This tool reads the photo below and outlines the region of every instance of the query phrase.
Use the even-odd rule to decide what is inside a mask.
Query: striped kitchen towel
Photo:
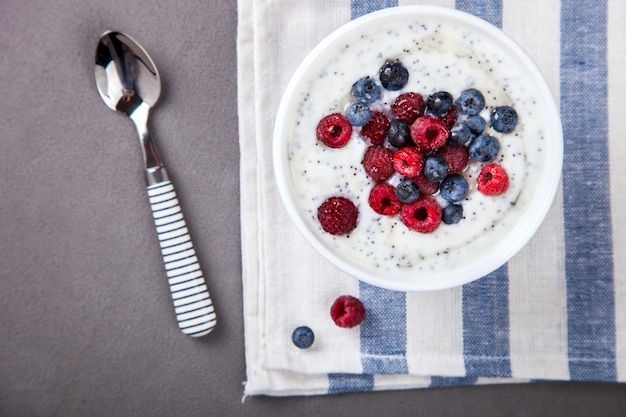
[[[626,82],[622,72],[626,65],[626,3],[620,0],[558,0],[521,2],[513,0],[459,0],[405,1],[326,0],[300,3],[289,0],[239,0],[238,62],[241,169],[241,206],[244,302],[247,379],[244,392],[248,395],[314,395],[361,391],[545,380],[626,381],[626,140],[626,123],[619,120],[626,112]],[[482,279],[461,287],[431,292],[400,292],[385,290],[357,281],[331,266],[305,242],[284,211],[275,183],[272,162],[272,134],[275,115],[282,93],[299,63],[316,44],[343,23],[376,9],[407,4],[427,4],[460,9],[478,16],[501,28],[522,46],[538,64],[560,106],[564,133],[564,164],[562,182],[551,210],[533,240],[504,266]],[[329,319],[328,308],[339,294],[352,294],[365,302],[369,316],[361,326],[351,329],[340,329]],[[315,349],[295,349],[290,337],[294,328],[304,324],[315,330]]]

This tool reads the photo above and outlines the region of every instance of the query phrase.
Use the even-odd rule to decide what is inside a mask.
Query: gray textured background
[[[465,415],[551,416],[626,415],[626,385],[568,383],[408,391],[307,398],[249,398],[242,404],[242,382],[245,378],[239,221],[236,59],[236,1],[0,0],[0,416],[176,416]],[[181,335],[176,326],[145,191],[140,150],[132,122],[108,110],[96,92],[93,73],[94,50],[99,35],[108,28],[127,32],[149,51],[163,77],[162,99],[152,114],[151,130],[176,186],[220,317],[218,327],[210,336],[197,341]]]

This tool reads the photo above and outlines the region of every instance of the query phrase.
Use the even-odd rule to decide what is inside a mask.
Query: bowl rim
[[[548,84],[540,70],[530,56],[511,38],[499,28],[473,15],[451,8],[421,5],[406,5],[379,10],[350,21],[330,33],[309,52],[294,72],[283,93],[276,116],[273,135],[273,167],[278,191],[286,211],[300,233],[311,246],[330,263],[349,275],[359,280],[378,287],[400,291],[426,291],[450,288],[466,284],[493,272],[507,262],[524,247],[536,232],[550,210],[560,184],[563,160],[563,135],[559,111]],[[434,279],[404,280],[393,280],[382,278],[380,272],[360,270],[325,246],[308,227],[291,196],[291,175],[287,155],[288,140],[285,131],[290,114],[289,109],[296,98],[294,93],[310,66],[330,47],[365,26],[374,23],[383,24],[399,15],[432,15],[456,21],[485,32],[507,46],[511,56],[522,61],[538,92],[537,97],[544,102],[542,110],[549,112],[548,120],[554,120],[546,128],[546,152],[554,157],[554,161],[542,169],[549,174],[547,180],[540,183],[529,201],[529,207],[524,211],[519,220],[500,240],[506,243],[488,251],[489,255],[482,255],[468,264],[441,272],[428,272]],[[415,274],[426,272],[411,271]]]

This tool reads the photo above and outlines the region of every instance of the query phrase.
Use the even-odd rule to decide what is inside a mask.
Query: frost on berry
[[[358,211],[357,207],[347,198],[339,196],[334,196],[329,198],[320,205],[318,209],[318,219],[323,229],[328,233],[335,235],[339,235],[346,234],[353,230],[357,225]]]

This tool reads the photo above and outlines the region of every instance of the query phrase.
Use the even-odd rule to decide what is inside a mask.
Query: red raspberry
[[[389,120],[387,116],[381,112],[377,111],[373,111],[371,115],[371,119],[367,124],[362,127],[361,131],[361,135],[370,140],[372,144],[377,145],[382,145],[386,136],[389,124]]]
[[[333,148],[340,148],[346,145],[351,137],[352,131],[352,126],[348,120],[340,113],[333,113],[322,118],[318,124],[316,130],[316,135],[319,140],[327,146]]]
[[[449,135],[449,131],[444,122],[436,118],[429,116],[424,116],[417,119],[411,126],[411,136],[418,149],[425,151],[433,151],[444,145]]]
[[[488,164],[482,168],[477,179],[477,187],[479,191],[488,196],[497,196],[502,194],[509,188],[509,178],[505,169],[500,164]]]
[[[364,156],[363,163],[365,171],[374,181],[379,182],[385,181],[394,173],[393,158],[393,150],[380,146],[371,146],[367,148]]]
[[[393,215],[398,213],[401,208],[401,203],[396,196],[394,187],[385,183],[379,183],[374,186],[370,192],[368,201],[370,206],[376,213],[384,215]]]
[[[456,106],[457,105],[453,105],[448,112],[438,118],[442,121],[443,121],[446,126],[450,129],[455,125],[458,119],[458,110]]]
[[[467,165],[469,158],[469,154],[468,150],[465,146],[459,145],[445,145],[437,151],[437,155],[438,155],[444,158],[448,164],[448,173],[458,173],[462,171]]]
[[[415,177],[420,173],[424,165],[424,157],[418,149],[412,146],[407,146],[393,153],[393,166],[396,172],[407,177]]]
[[[430,181],[426,179],[423,175],[420,175],[411,179],[417,184],[421,194],[426,195],[433,195],[438,191],[439,187],[439,183]]]
[[[421,117],[424,113],[426,106],[422,96],[418,93],[412,92],[408,92],[400,95],[395,99],[391,106],[392,113],[397,116],[397,118],[410,125],[419,117]]]
[[[330,309],[330,316],[337,326],[344,328],[351,328],[357,326],[362,323],[366,315],[366,311],[364,305],[358,298],[348,295],[342,295],[335,300]]]
[[[431,233],[441,224],[442,208],[433,197],[421,195],[415,202],[403,205],[401,213],[401,218],[404,224],[410,229],[422,233]]]
[[[318,218],[323,229],[328,233],[335,235],[340,235],[345,234],[351,231],[356,227],[358,214],[358,209],[348,198],[335,196],[329,198],[320,205],[318,209]]]

